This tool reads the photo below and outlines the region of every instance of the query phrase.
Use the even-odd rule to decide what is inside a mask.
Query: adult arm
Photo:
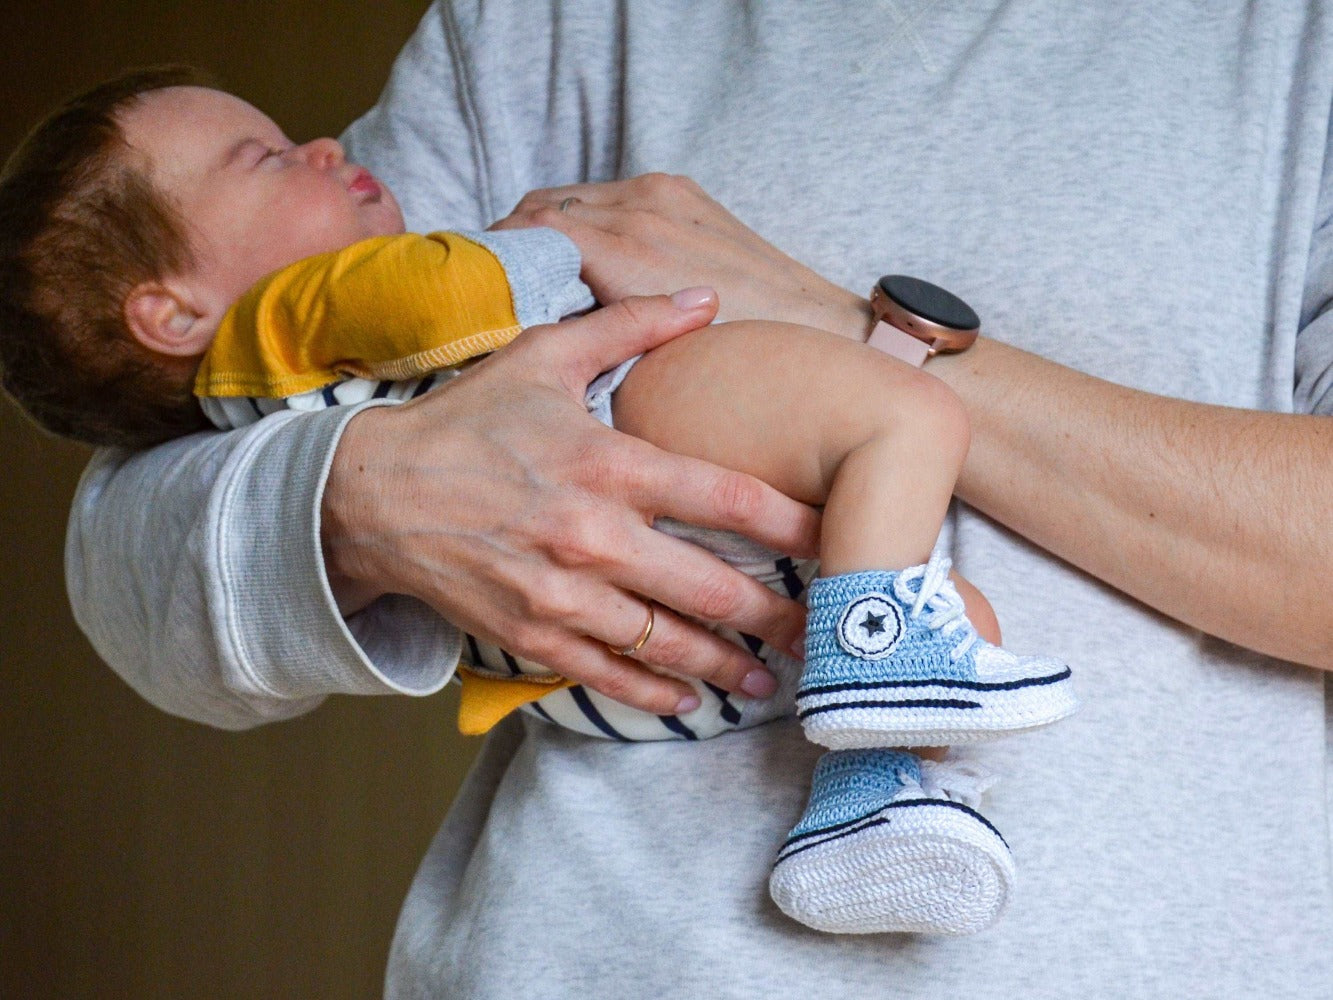
[[[1333,551],[1333,422],[1326,416],[1271,413],[1187,402],[1127,388],[1067,368],[984,337],[966,355],[934,358],[927,367],[962,396],[972,418],[972,445],[957,491],[962,499],[1033,542],[1170,617],[1230,642],[1297,663],[1333,671],[1333,591],[1324,581]],[[503,225],[539,223],[563,229],[585,254],[585,279],[603,296],[650,290],[657,282],[694,283],[708,278],[720,290],[724,315],[794,319],[862,339],[869,325],[868,304],[768,246],[687,179],[658,176],[603,186],[575,186],[532,193]],[[1307,406],[1316,413],[1333,407],[1333,392],[1311,390]],[[1309,309],[1311,325],[1332,320],[1321,307]],[[554,207],[568,197],[580,198],[563,213]]]
[[[750,478],[669,455],[603,427],[582,409],[583,388],[601,369],[710,319],[714,300],[705,296],[680,309],[667,298],[629,302],[557,328],[536,328],[461,378],[409,405],[279,414],[243,431],[198,435],[136,455],[104,450],[94,458],[76,496],[67,543],[67,580],[76,618],[103,658],[147,699],[170,712],[234,729],[307,711],[332,692],[428,694],[446,683],[459,656],[460,634],[437,614],[637,707],[668,713],[689,693],[686,685],[607,651],[604,641],[630,645],[644,621],[641,593],[683,613],[723,621],[788,648],[801,632],[803,610],[698,549],[649,529],[658,514],[745,532],[782,550],[812,552],[817,515]],[[643,657],[659,666],[760,695],[771,689],[772,679],[735,646],[664,610]],[[335,592],[374,599],[344,622]]]
[[[972,417],[973,443],[957,492],[961,498],[1032,541],[1153,608],[1202,631],[1270,656],[1333,671],[1333,592],[1322,582],[1333,553],[1333,515],[1326,500],[1333,492],[1333,421],[1329,417],[1272,413],[1192,403],[1131,389],[1080,373],[996,341],[983,340],[974,356],[933,360],[930,368],[962,396]]]
[[[104,658],[141,693],[166,710],[220,726],[239,727],[306,711],[331,691],[427,693],[445,682],[456,658],[458,635],[426,604],[408,597],[382,598],[343,621],[333,590],[362,599],[399,588],[428,593],[448,576],[453,596],[473,597],[459,574],[398,560],[423,520],[431,520],[436,541],[449,536],[448,519],[464,512],[516,513],[524,528],[559,525],[566,539],[595,535],[599,518],[620,519],[619,539],[643,537],[623,525],[642,522],[657,506],[644,483],[672,481],[673,492],[727,522],[795,552],[812,551],[816,516],[718,470],[681,472],[670,459],[590,423],[587,413],[566,411],[489,462],[495,430],[524,405],[549,413],[550,391],[515,373],[504,401],[493,391],[465,453],[451,455],[432,415],[450,410],[456,385],[394,415],[354,408],[266,421],[242,433],[198,436],[136,456],[103,451],[95,457],[75,499],[67,545],[67,579],[77,619]],[[391,184],[414,230],[482,227],[538,178],[605,169],[615,149],[603,137],[590,152],[571,142],[587,94],[561,86],[529,52],[521,78],[490,32],[514,27],[472,4],[433,4],[397,62],[381,101],[344,135],[350,154]],[[656,594],[682,608],[752,626],[781,644],[796,633],[794,605],[777,611],[743,579],[683,548],[652,570],[670,578]],[[481,584],[459,621],[493,630],[517,608],[561,610],[578,588],[557,583],[567,571],[587,582],[605,564],[579,543],[563,552],[547,537],[535,559],[547,570]],[[737,681],[735,653],[718,650],[713,639],[665,617],[651,644],[653,657]],[[638,671],[608,683],[645,707],[670,710],[683,687]],[[499,467],[518,471],[528,499],[507,509],[488,476]],[[527,358],[563,372],[586,368],[587,348],[568,345],[584,359],[547,355],[540,336]],[[610,639],[628,645],[642,626],[643,606],[628,607],[622,595],[617,604],[625,618]],[[578,437],[590,439],[577,468],[562,471],[550,458]],[[504,540],[503,529],[488,536],[514,567],[524,567],[524,537]],[[511,362],[522,363],[524,348],[488,363],[488,378],[470,385],[497,387]],[[598,480],[597,502],[573,507],[569,485],[591,474]],[[511,102],[513,91],[538,96],[543,79],[552,87],[549,99],[568,113],[545,120],[548,101]],[[542,627],[528,622],[517,652],[542,651]],[[651,552],[639,547],[614,557],[641,569]],[[397,520],[387,506],[391,495],[419,518]],[[468,499],[462,481],[479,470],[484,487]],[[353,576],[376,565],[387,567],[381,579],[356,581]],[[326,574],[320,541],[327,542],[335,565],[332,583]],[[525,108],[536,117],[515,128],[506,115]],[[538,476],[561,487],[543,494],[531,488]],[[598,24],[587,24],[589,38],[610,45]],[[401,427],[417,440],[393,443],[393,427]],[[448,613],[453,599],[440,594],[434,605]],[[558,497],[566,506],[545,507],[543,497]]]
[[[349,407],[307,415],[284,412],[241,432],[199,434],[140,453],[99,450],[81,479],[71,512],[66,545],[66,580],[75,618],[100,655],[141,695],[167,712],[235,730],[308,711],[331,692],[428,694],[445,684],[460,649],[457,634],[424,605],[405,597],[385,597],[346,623],[339,613],[319,560],[319,502],[331,455],[355,410]]]

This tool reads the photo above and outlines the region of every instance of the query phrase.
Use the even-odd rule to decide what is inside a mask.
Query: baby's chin
[[[381,235],[398,235],[406,232],[405,220],[401,207],[393,193],[386,185],[380,184],[378,196],[373,204],[369,204],[363,207],[373,212],[375,216],[379,217],[386,228],[382,231]]]
[[[401,210],[390,195],[374,207],[382,211],[376,213],[376,230],[372,235],[400,235],[406,232],[405,221]]]

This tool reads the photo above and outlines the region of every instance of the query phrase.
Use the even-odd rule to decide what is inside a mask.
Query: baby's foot
[[[970,934],[992,924],[1006,905],[1016,876],[1007,843],[974,806],[984,788],[977,776],[949,764],[922,761],[910,752],[891,750],[862,750],[826,753],[817,766],[806,811],[781,848],[770,879],[770,894],[784,914],[814,929],[836,933],[909,932],[943,934]]]
[[[1014,655],[981,639],[966,617],[962,599],[948,578],[949,560],[937,556],[926,565],[895,572],[863,572],[818,578],[810,585],[805,667],[796,699],[797,712],[809,740],[834,749],[898,746],[940,746],[976,741],[1047,725],[1068,715],[1076,708],[1067,665],[1052,658]]]

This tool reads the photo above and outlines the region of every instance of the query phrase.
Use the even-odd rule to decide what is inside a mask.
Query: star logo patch
[[[839,645],[849,654],[860,659],[871,660],[883,659],[892,654],[904,631],[905,625],[903,615],[897,604],[885,594],[870,593],[855,599],[843,612],[838,623],[837,634]]]

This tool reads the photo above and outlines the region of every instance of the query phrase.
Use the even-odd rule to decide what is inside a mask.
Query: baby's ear
[[[168,282],[151,281],[138,284],[127,297],[124,307],[124,315],[128,328],[139,343],[153,352],[179,357],[201,356],[207,349],[215,332],[215,325],[207,321],[203,312],[195,306],[187,289]]]

